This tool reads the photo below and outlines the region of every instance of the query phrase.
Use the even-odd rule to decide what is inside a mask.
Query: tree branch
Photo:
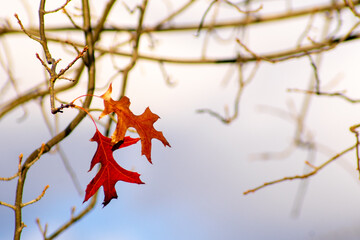
[[[26,203],[21,204],[21,207],[25,207],[26,206],[34,203],[40,200],[44,195],[46,191],[49,187],[49,185],[47,185],[39,196],[33,200],[30,201]]]
[[[309,173],[301,175],[297,175],[289,177],[285,177],[280,179],[268,182],[265,183],[255,188],[251,189],[248,190],[243,193],[245,195],[249,194],[268,186],[278,183],[290,180],[301,179],[303,179],[308,178],[312,176],[329,164],[334,161],[341,157],[352,150],[356,148],[357,145],[354,145],[350,147],[337,154],[319,166],[314,168],[314,170],[309,172]]]

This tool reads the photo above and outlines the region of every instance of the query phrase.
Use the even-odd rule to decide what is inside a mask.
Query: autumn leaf
[[[143,184],[143,183],[140,179],[140,175],[136,172],[129,171],[119,166],[113,157],[113,152],[117,149],[132,145],[138,142],[139,138],[124,137],[122,141],[116,144],[112,144],[110,138],[104,136],[96,129],[94,136],[89,140],[98,142],[98,144],[96,152],[91,162],[91,165],[89,171],[91,171],[95,165],[99,163],[101,164],[101,168],[94,178],[91,181],[88,185],[86,189],[86,193],[84,201],[85,202],[96,193],[99,188],[103,186],[104,193],[105,197],[103,203],[104,207],[114,198],[118,198],[115,188],[115,184],[119,181],[126,181],[124,182]]]
[[[120,141],[123,141],[127,130],[130,126],[131,127],[135,128],[140,137],[141,141],[142,149],[142,155],[145,155],[151,164],[151,140],[154,138],[159,140],[166,146],[170,146],[170,145],[161,132],[156,130],[153,125],[159,118],[159,116],[151,112],[151,110],[147,107],[143,114],[137,116],[133,114],[129,108],[130,104],[130,101],[128,97],[124,96],[118,101],[113,100],[111,97],[112,89],[111,83],[108,89],[101,97],[104,101],[104,109],[99,118],[99,119],[108,114],[114,112],[117,116],[118,119],[116,128],[111,138],[112,145]]]

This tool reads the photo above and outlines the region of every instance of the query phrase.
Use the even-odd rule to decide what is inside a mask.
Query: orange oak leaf
[[[99,118],[99,119],[108,114],[114,112],[117,116],[118,119],[116,128],[112,136],[112,143],[114,144],[124,139],[126,132],[129,127],[135,128],[140,137],[141,141],[142,149],[142,155],[145,155],[151,164],[151,140],[154,138],[159,140],[166,146],[170,146],[170,145],[161,132],[156,130],[153,125],[159,118],[159,116],[151,112],[148,106],[142,115],[134,115],[129,108],[130,104],[129,98],[125,96],[118,101],[113,100],[111,97],[112,89],[112,85],[110,84],[109,88],[104,94],[100,96],[104,101],[104,109]]]
[[[118,198],[115,188],[115,184],[119,181],[126,181],[124,182],[143,184],[143,183],[140,179],[140,175],[136,172],[129,171],[119,166],[113,157],[112,153],[117,149],[132,145],[138,142],[139,138],[124,137],[123,142],[112,144],[110,138],[103,136],[97,129],[94,135],[89,141],[96,141],[98,145],[96,152],[91,162],[89,172],[97,163],[101,163],[101,168],[96,175],[87,186],[86,191],[84,202],[85,202],[96,193],[99,188],[103,186],[104,193],[105,197],[103,203],[104,207],[114,198]]]

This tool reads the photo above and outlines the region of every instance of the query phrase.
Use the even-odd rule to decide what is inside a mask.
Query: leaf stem
[[[94,124],[97,130],[98,130],[97,124],[96,123],[94,119],[88,110],[80,106],[74,104],[70,105],[74,108],[77,108],[82,110],[90,117]]]

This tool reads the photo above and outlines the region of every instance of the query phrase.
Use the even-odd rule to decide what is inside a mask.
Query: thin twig
[[[171,80],[171,76],[168,74],[166,70],[163,62],[159,62],[159,64],[160,70],[165,81],[167,85],[172,87],[176,85],[176,82]]]
[[[63,109],[63,105],[57,108],[55,108],[55,93],[54,84],[56,80],[60,78],[65,78],[61,76],[64,75],[76,62],[78,60],[83,57],[88,49],[88,48],[89,47],[85,46],[82,51],[78,53],[78,54],[74,59],[74,60],[69,63],[65,68],[60,70],[57,74],[52,67],[51,70],[40,57],[36,52],[36,56],[47,71],[48,72],[50,76],[49,85],[50,97],[51,107],[51,111],[54,115],[55,114],[59,112],[63,112],[60,110]],[[58,60],[54,62],[53,66],[57,64],[60,60],[59,58]]]
[[[45,22],[44,17],[46,13],[45,8],[45,1],[47,0],[41,0],[38,12],[39,18],[39,31],[40,39],[39,43],[41,44],[46,57],[47,63],[52,65],[52,69],[54,73],[55,72],[56,66],[56,60],[52,58],[52,57],[47,44],[47,39],[45,33]]]
[[[45,11],[45,14],[53,13],[57,12],[61,10],[64,10],[67,5],[71,0],[66,0],[66,2],[61,6],[53,10],[47,11]]]
[[[47,65],[41,58],[38,53],[36,53],[36,57],[41,63],[48,73],[51,74],[51,70],[52,71]]]
[[[32,165],[38,160],[39,160],[42,154],[44,153],[46,144],[43,143],[41,147],[41,148],[36,149],[33,153],[31,158],[30,155],[25,161],[21,167],[20,171],[20,175],[18,177],[15,199],[14,209],[15,213],[15,223],[14,236],[14,240],[20,240],[22,229],[26,226],[22,221],[22,209],[23,205],[22,201],[23,195],[23,190],[26,176],[27,172]]]
[[[43,237],[44,240],[46,237],[48,225],[46,223],[44,229],[43,229],[41,225],[39,217],[38,219],[37,217],[36,222],[41,233]]]
[[[66,223],[65,223],[61,226],[54,232],[49,236],[44,238],[44,240],[51,240],[55,238],[60,234],[70,227],[73,224],[81,219],[93,209],[96,205],[98,192],[96,192],[94,196],[92,198],[90,204],[79,213],[80,214],[75,215],[72,208],[71,217]]]
[[[0,177],[0,181],[9,181],[19,176],[21,172],[21,163],[23,158],[23,154],[20,154],[19,157],[18,169],[16,173],[12,176],[7,178],[4,178]]]
[[[139,50],[140,40],[142,34],[143,22],[145,14],[148,1],[149,0],[143,0],[142,4],[143,5],[139,6],[140,14],[139,16],[137,29],[134,37],[130,63],[122,70],[123,76],[122,88],[121,93],[121,97],[125,95],[126,88],[129,74],[130,72],[135,66],[138,59],[138,54]]]
[[[22,31],[30,38],[40,43],[40,41],[42,40],[37,37],[29,33],[24,27],[22,23],[17,14],[14,14],[15,18],[17,19],[18,23],[19,24]]]
[[[4,96],[5,94],[8,90],[8,86],[11,85],[15,91],[17,97],[20,96],[20,92],[15,76],[14,77],[12,66],[14,66],[14,62],[12,57],[9,51],[10,49],[5,38],[1,38],[1,42],[2,48],[4,54],[4,58],[3,60],[0,56],[0,63],[6,73],[8,79],[0,91],[0,96]],[[27,111],[26,110],[24,106],[22,108],[24,112],[24,116],[25,116]]]
[[[253,79],[260,65],[260,62],[257,62],[256,64],[249,75],[246,80],[244,79],[242,67],[242,63],[239,63],[238,67],[239,73],[239,84],[237,92],[235,97],[234,104],[234,112],[232,116],[228,116],[227,112],[227,108],[225,108],[225,115],[224,117],[222,116],[218,113],[210,109],[200,109],[195,112],[200,113],[207,113],[214,117],[218,119],[222,122],[226,124],[229,124],[238,118],[240,105],[240,100],[243,93],[244,89]]]
[[[65,153],[59,144],[57,151],[67,172],[68,173],[79,196],[82,196],[83,192],[83,190],[81,187],[81,185],[78,178],[69,161]]]
[[[310,90],[294,89],[289,89],[286,91],[292,92],[296,92],[308,94],[314,94],[320,96],[334,97],[338,97],[343,99],[348,102],[353,103],[360,103],[360,99],[354,99],[349,97],[344,94],[344,92],[321,92],[323,91],[318,92]]]
[[[78,60],[83,57],[88,49],[88,46],[85,46],[81,52],[79,52],[77,56],[63,69],[61,69],[57,76],[60,77],[73,66],[76,62]]]
[[[263,7],[261,4],[257,9],[251,10],[243,10],[235,4],[230,1],[226,0],[224,2],[230,6],[234,8],[239,12],[244,14],[255,13],[260,11]]]
[[[135,66],[139,58],[139,51],[140,41],[143,31],[142,32],[143,27],[143,23],[147,6],[148,0],[143,0],[141,5],[137,7],[140,11],[136,31],[134,34],[133,38],[133,42],[132,53],[128,55],[131,57],[130,62],[122,71],[121,69],[122,75],[122,82],[121,93],[119,98],[125,96],[126,91],[127,87],[128,79],[130,72]],[[109,120],[106,126],[106,130],[105,134],[106,136],[110,135],[110,128],[112,123],[112,119],[110,117]]]
[[[315,168],[314,169],[314,170],[309,172],[309,173],[301,175],[297,175],[289,177],[285,177],[280,179],[268,182],[265,183],[255,188],[251,189],[248,190],[243,193],[245,195],[251,193],[252,193],[263,188],[267,186],[286,181],[290,180],[301,179],[305,179],[317,173],[321,170],[326,166],[335,160],[336,160],[344,155],[348,152],[356,148],[356,145],[355,145],[348,148],[337,154],[319,166]]]
[[[74,20],[71,16],[66,10],[67,9],[63,8],[63,12],[68,18],[74,27],[76,29],[83,30]]]
[[[26,206],[34,203],[40,200],[44,195],[46,191],[49,187],[49,185],[45,186],[45,187],[40,195],[36,198],[26,203],[24,203],[20,206],[22,207],[25,207]]]
[[[10,208],[14,210],[17,208],[15,206],[2,201],[0,201],[0,205],[2,205]]]
[[[69,161],[66,156],[65,152],[62,149],[59,143],[56,147],[56,151],[59,155],[63,163],[65,168],[71,179],[73,183],[75,188],[80,196],[81,196],[82,192],[79,181]],[[45,122],[45,124],[48,128],[49,132],[50,132],[51,136],[54,136],[57,130],[54,130],[51,125],[50,121],[47,114],[46,114],[43,103],[43,97],[40,102],[40,106],[41,112]]]
[[[42,147],[37,149],[32,152],[26,160],[21,170],[21,175],[19,176],[16,190],[15,209],[15,223],[14,240],[20,240],[22,230],[25,225],[22,221],[22,214],[21,207],[24,187],[26,176],[30,166],[39,159],[40,155],[50,151],[51,148],[58,143],[68,136],[78,125],[81,121],[86,115],[84,112],[79,112],[76,117],[72,120],[64,130],[60,132],[55,136],[50,139],[47,143],[42,145]],[[87,0],[83,0],[83,10],[84,26],[86,38],[86,45],[89,46],[86,63],[88,68],[88,81],[87,92],[88,96],[85,98],[83,105],[84,108],[88,108],[90,105],[95,84],[95,70],[94,47],[95,43],[99,38],[100,33],[103,29],[103,25],[99,24],[99,28],[97,28],[97,32],[93,35],[93,32],[91,30],[90,17],[89,4]],[[79,68],[77,77],[79,77],[84,67],[83,63]],[[51,69],[55,73],[54,63]]]
[[[181,7],[177,10],[167,16],[157,24],[156,24],[154,28],[157,29],[158,29],[162,28],[165,24],[169,22],[177,16],[183,12],[191,6],[197,0],[190,0]]]
[[[203,58],[198,59],[194,58],[183,58],[161,57],[152,55],[140,54],[138,56],[139,59],[153,61],[160,61],[165,63],[182,64],[228,64],[242,62],[244,63],[249,62],[255,62],[259,60],[265,60],[274,63],[280,62],[295,58],[300,58],[306,56],[310,54],[316,54],[334,49],[340,42],[350,41],[360,38],[360,34],[352,34],[345,38],[336,38],[322,42],[309,44],[299,47],[282,50],[272,53],[260,54],[256,54],[256,56],[245,57],[243,56],[230,57],[208,58],[203,59]],[[127,52],[112,49],[112,50],[105,49],[102,47],[98,47],[95,49],[101,53],[110,53],[116,55],[130,57],[133,55]]]
[[[309,59],[314,72],[315,86],[315,90],[316,94],[320,94],[320,80],[317,66],[313,59],[312,59],[311,55],[308,55],[308,57]]]
[[[249,25],[254,24],[258,24],[289,19],[308,15],[334,11],[340,11],[345,10],[349,7],[344,3],[338,2],[337,4],[329,3],[322,5],[314,7],[309,7],[301,9],[291,10],[273,14],[265,14],[261,16],[253,15],[249,15],[245,18],[241,19],[238,18],[230,20],[222,21],[217,22],[215,25],[203,24],[202,29],[213,28],[221,28],[240,27]],[[182,31],[197,31],[199,28],[199,24],[189,23],[191,24],[178,24],[175,26],[171,26],[158,28],[150,26],[143,28],[143,33],[147,33],[169,31],[181,32]],[[133,27],[116,27],[112,26],[112,27],[103,28],[102,30],[107,32],[111,31],[122,32],[133,32],[137,29]],[[47,31],[79,31],[80,29],[72,27],[66,26],[60,27],[50,27],[45,30]],[[0,28],[0,33],[7,34],[15,33],[19,33],[19,31],[14,29]],[[359,5],[360,1],[353,1],[354,6]]]
[[[240,46],[244,48],[247,52],[251,54],[253,58],[254,58],[258,61],[259,61],[263,60],[271,63],[275,63],[276,61],[263,56],[261,56],[257,54],[251,50],[243,43],[242,42],[238,37],[236,40],[236,41]]]
[[[46,144],[44,143],[43,142],[40,148],[36,158],[32,159],[34,160],[28,163],[29,162],[25,162],[23,166],[22,167],[21,171],[23,171],[24,168],[29,169],[35,162],[39,160],[43,153],[44,153]]]
[[[205,20],[206,16],[214,4],[218,2],[217,0],[213,0],[209,5],[202,16],[201,21],[200,19],[200,23],[197,29],[197,31],[195,35],[195,36],[199,36],[200,35],[200,31],[204,28],[203,27]]]
[[[357,169],[360,175],[360,152],[359,147],[360,143],[359,136],[359,131],[356,131],[358,130],[356,129],[360,127],[360,124],[358,124],[350,127],[350,131],[354,133],[356,138],[356,153],[357,165]]]
[[[260,11],[262,8],[261,4],[257,9],[253,10],[247,10],[249,11],[242,10],[235,4],[231,2],[226,0],[224,1],[217,0],[213,0],[209,5],[202,16],[199,26],[195,35],[198,36],[199,36],[200,32],[203,28],[205,21],[205,19],[207,15],[215,3],[220,3],[224,2],[230,6],[234,7],[235,9],[241,13],[245,14],[254,13]],[[211,27],[214,24],[210,24],[207,28]]]
[[[360,17],[360,13],[356,10],[355,5],[358,3],[353,1],[354,0],[344,0],[345,5],[349,7],[349,8],[353,13],[355,16]]]
[[[308,34],[313,26],[315,17],[315,14],[312,14],[309,16],[309,20],[306,26],[304,31],[302,32],[297,41],[297,47],[300,47],[302,42],[308,35]]]

